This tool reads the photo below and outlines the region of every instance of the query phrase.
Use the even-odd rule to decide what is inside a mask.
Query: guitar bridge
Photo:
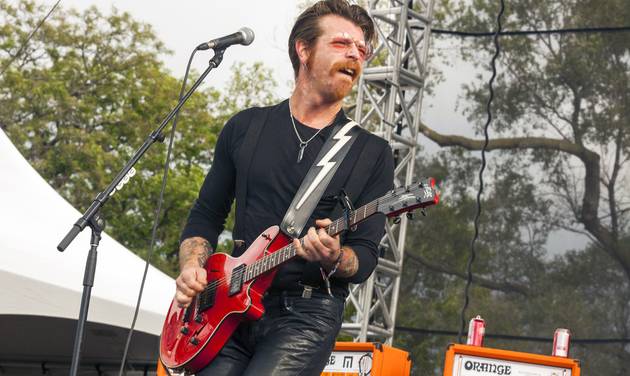
[[[228,295],[231,296],[236,294],[240,292],[242,288],[243,284],[244,276],[244,271],[246,267],[246,264],[241,264],[232,270],[232,274],[231,274],[229,291]]]

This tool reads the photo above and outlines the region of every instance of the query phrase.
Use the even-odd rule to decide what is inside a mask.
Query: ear
[[[309,50],[305,42],[301,40],[296,40],[295,43],[295,49],[298,57],[300,61],[301,65],[305,65],[308,60],[309,54]]]

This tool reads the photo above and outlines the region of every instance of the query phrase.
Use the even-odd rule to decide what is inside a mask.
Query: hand
[[[341,251],[340,241],[339,236],[331,237],[324,228],[333,222],[329,219],[316,220],[315,224],[318,228],[311,227],[304,238],[303,247],[298,239],[294,239],[294,247],[296,248],[297,254],[308,261],[319,261],[326,270],[331,270],[334,266],[338,258]]]
[[[187,307],[191,303],[193,298],[199,293],[203,291],[207,285],[207,274],[206,270],[198,265],[192,263],[183,267],[181,272],[176,281],[176,290],[175,299],[181,308]]]

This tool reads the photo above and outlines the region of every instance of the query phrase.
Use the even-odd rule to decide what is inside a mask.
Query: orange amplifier
[[[411,360],[408,352],[378,343],[336,342],[335,348],[331,355],[327,364],[321,376],[406,376],[410,375],[411,367]]]
[[[580,376],[580,366],[578,360],[560,357],[534,354],[458,344],[450,344],[447,350],[444,369],[444,376],[546,376]]]

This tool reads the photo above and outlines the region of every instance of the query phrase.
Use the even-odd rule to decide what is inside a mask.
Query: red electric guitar
[[[263,294],[270,286],[278,266],[296,255],[296,251],[292,245],[292,239],[280,231],[278,226],[272,226],[263,232],[238,259],[222,253],[213,254],[208,260],[206,266],[208,284],[204,291],[199,294],[188,308],[180,308],[176,302],[172,302],[165,321],[160,342],[160,358],[165,367],[176,373],[195,373],[210,363],[219,352],[242,320],[258,320],[265,313],[262,301]],[[402,213],[437,204],[439,200],[439,194],[435,188],[434,178],[428,178],[421,182],[397,189],[351,212],[349,216],[349,225],[352,227],[375,213],[382,213],[390,217],[397,217]],[[328,234],[335,236],[347,228],[348,224],[345,216],[330,224],[326,229]]]

